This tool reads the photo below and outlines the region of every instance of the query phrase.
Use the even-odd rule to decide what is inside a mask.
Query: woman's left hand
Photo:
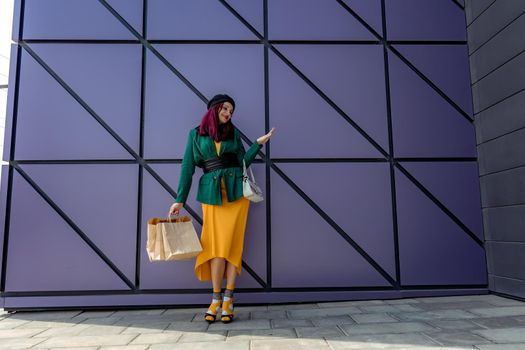
[[[257,143],[261,145],[265,144],[268,141],[275,131],[275,127],[271,127],[273,128],[266,134],[262,136],[257,139]]]

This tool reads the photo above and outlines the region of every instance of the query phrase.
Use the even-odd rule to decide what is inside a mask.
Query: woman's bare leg
[[[225,269],[225,258],[217,257],[212,259],[211,260],[211,271],[212,283],[214,291],[221,291],[223,278]]]
[[[226,265],[227,281],[227,286],[234,286],[237,275],[236,269],[235,265],[231,263],[228,261]]]

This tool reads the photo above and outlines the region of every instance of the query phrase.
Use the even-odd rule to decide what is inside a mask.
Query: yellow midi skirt
[[[242,255],[244,243],[244,237],[250,201],[244,197],[242,197],[232,202],[228,201],[224,180],[221,178],[221,187],[222,205],[214,205],[202,203],[203,223],[201,235],[200,239],[203,250],[197,255],[195,266],[195,276],[201,281],[211,280],[211,259],[221,256],[236,267],[237,275],[240,275],[242,268]],[[218,155],[220,148],[220,142],[215,142]],[[226,267],[223,278],[226,278]]]

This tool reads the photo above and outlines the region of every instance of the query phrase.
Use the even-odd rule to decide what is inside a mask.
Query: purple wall
[[[207,304],[212,282],[199,282],[194,275],[194,260],[149,263],[145,249],[147,219],[165,215],[174,199],[187,132],[201,120],[207,100],[220,91],[234,96],[237,105],[235,123],[250,141],[274,126],[279,129],[252,166],[267,200],[251,206],[243,256],[243,270],[236,283],[238,303],[254,303],[409,297],[486,292],[487,281],[468,63],[464,12],[459,2],[448,0],[341,0],[229,0],[225,1],[125,0],[17,0],[15,7],[13,61],[3,159],[11,164],[2,168],[1,211],[2,298],[6,309],[43,307]],[[202,171],[197,169],[188,201],[198,232],[202,213],[195,186]]]

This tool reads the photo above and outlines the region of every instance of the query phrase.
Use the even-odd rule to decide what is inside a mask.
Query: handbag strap
[[[243,158],[243,176],[246,176],[247,178],[247,171],[245,163],[245,161]],[[250,174],[252,182],[255,182],[255,180],[252,169],[250,168],[247,169],[250,171]]]

